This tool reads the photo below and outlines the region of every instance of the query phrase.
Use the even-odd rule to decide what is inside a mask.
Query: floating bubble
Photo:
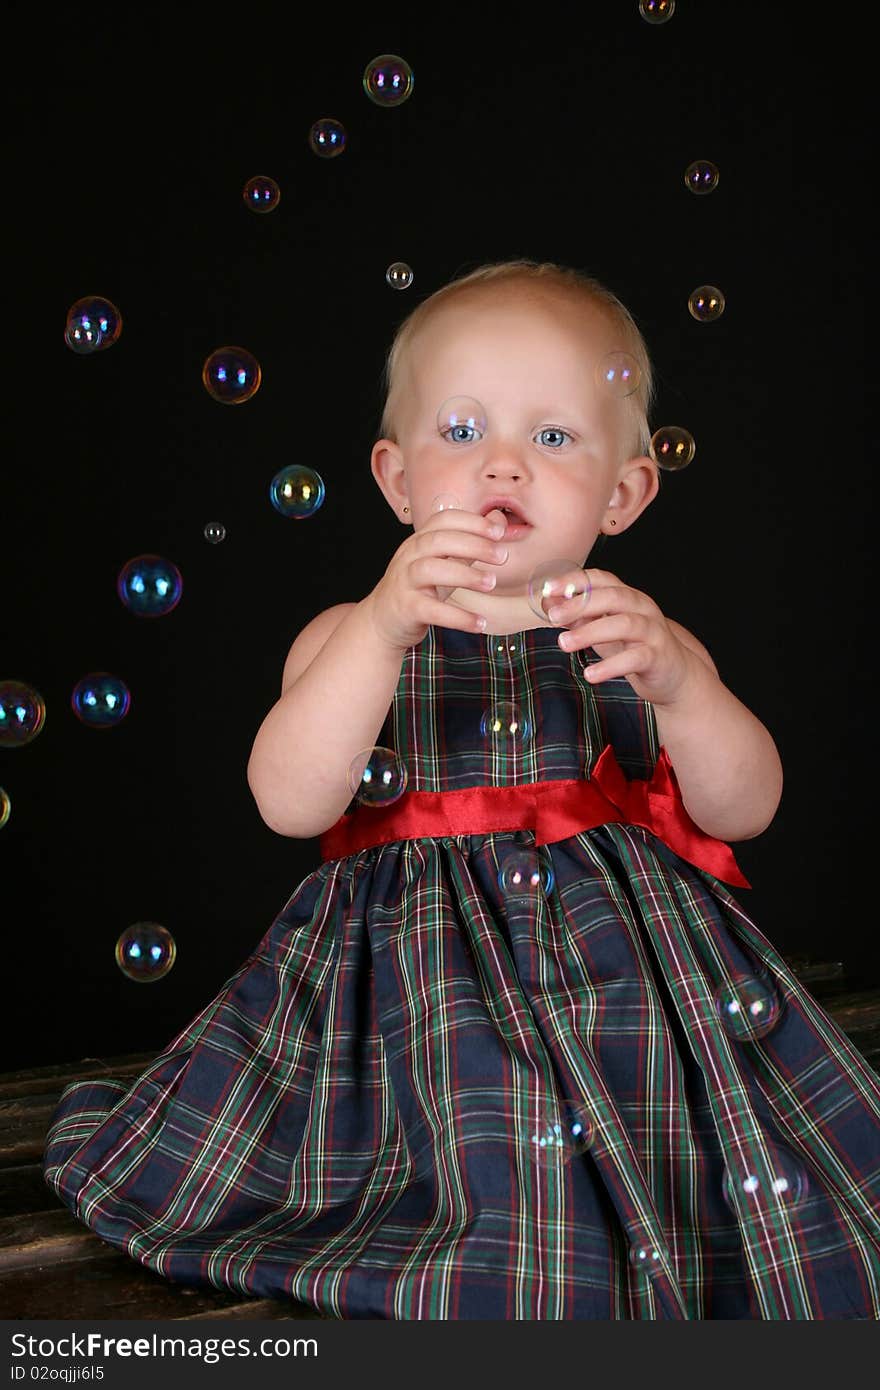
[[[154,554],[144,554],[129,560],[119,573],[117,581],[117,593],[124,605],[136,616],[149,618],[167,615],[175,608],[182,594],[183,583],[180,571],[172,562]]]
[[[221,522],[210,522],[205,525],[203,533],[206,539],[212,544],[216,544],[222,542],[226,536],[226,528]]]
[[[530,608],[538,617],[564,625],[573,622],[585,611],[591,595],[591,583],[586,573],[576,562],[565,559],[555,559],[543,563],[534,570],[528,582],[528,600]],[[549,618],[550,610],[564,605],[564,613],[558,620]]]
[[[722,1194],[727,1205],[736,1216],[749,1220],[781,1212],[792,1211],[806,1201],[809,1194],[809,1185],[806,1171],[796,1158],[778,1145],[774,1145],[767,1158],[757,1153],[753,1162],[740,1165],[734,1173],[730,1166],[725,1167],[722,1185]]]
[[[510,634],[489,634],[486,639],[488,652],[491,659],[501,664],[508,665],[521,662],[524,652],[524,633],[512,633]]]
[[[696,450],[695,442],[691,433],[682,427],[668,426],[659,428],[652,436],[649,447],[650,456],[660,467],[670,471],[676,471],[685,467],[693,460]]]
[[[685,186],[692,192],[699,195],[710,193],[717,187],[720,175],[717,166],[709,160],[695,160],[688,165],[684,175]]]
[[[407,768],[393,749],[377,746],[358,753],[352,761],[348,771],[348,785],[354,797],[362,804],[369,807],[385,806],[394,802],[405,792],[408,780]]]
[[[776,991],[769,980],[748,976],[726,983],[715,991],[714,998],[716,1011],[727,1033],[738,1041],[754,1041],[768,1034],[778,1023],[780,1015],[780,1002]]]
[[[119,339],[122,326],[122,318],[118,309],[110,300],[97,296],[86,296],[77,300],[68,310],[65,331],[65,340],[70,348],[81,355],[107,349]]]
[[[332,158],[338,156],[345,150],[348,138],[346,129],[340,122],[332,118],[326,117],[318,120],[311,126],[308,139],[309,145],[313,152],[321,158]]]
[[[514,702],[500,701],[485,710],[481,716],[480,729],[482,735],[492,740],[496,749],[503,753],[509,748],[513,750],[531,740],[533,732],[529,718]]]
[[[203,364],[202,379],[204,386],[213,399],[224,404],[236,405],[250,400],[259,388],[261,381],[261,368],[255,357],[248,350],[235,346],[225,346],[212,352]]]
[[[0,787],[0,828],[3,828],[8,822],[11,812],[11,800],[4,788]]]
[[[641,382],[641,369],[634,356],[619,350],[608,354],[596,365],[596,380],[601,389],[617,397],[626,398],[637,391]]]
[[[692,292],[688,300],[688,308],[693,318],[702,323],[712,322],[721,317],[725,307],[725,298],[721,290],[711,285],[705,285],[699,287]]]
[[[576,1103],[565,1103],[561,1110],[554,1106],[541,1116],[536,1129],[528,1133],[527,1141],[530,1153],[540,1166],[552,1169],[587,1153],[593,1142],[594,1134],[592,1121],[586,1108]]]
[[[414,76],[410,65],[402,58],[393,54],[383,54],[375,58],[367,65],[363,77],[363,87],[366,94],[374,104],[384,107],[398,106],[411,95],[414,84]]]
[[[131,701],[130,691],[124,681],[108,672],[96,672],[83,677],[74,687],[71,698],[71,706],[74,714],[86,726],[98,729],[117,727],[128,713]]]
[[[652,24],[662,24],[671,18],[675,10],[675,0],[640,0],[639,5],[640,14],[648,22]]]
[[[176,958],[176,945],[173,938],[166,928],[153,921],[142,921],[129,926],[118,938],[115,950],[116,963],[122,972],[130,979],[138,983],[153,983],[165,976],[172,967]]]
[[[631,1234],[628,1255],[628,1262],[632,1267],[649,1276],[661,1271],[668,1258],[665,1247],[652,1241],[648,1232],[641,1230],[637,1230]]]
[[[453,438],[449,441],[456,444],[464,444],[476,442],[474,438],[461,438],[462,432],[475,433],[480,439],[484,435],[487,427],[485,410],[479,401],[468,397],[452,397],[443,403],[437,413],[437,430],[444,438],[451,434]]]
[[[399,290],[409,288],[413,282],[414,277],[412,269],[405,262],[395,262],[390,265],[386,271],[386,281],[393,288]]]
[[[0,748],[14,748],[30,743],[41,731],[45,723],[46,711],[45,701],[38,691],[24,682],[13,680],[1,680],[0,685]]]
[[[498,876],[499,889],[509,898],[531,898],[548,895],[553,888],[554,878],[552,868],[549,863],[544,863],[534,848],[527,846],[519,846],[506,855]]]
[[[441,493],[436,495],[431,504],[431,510],[432,514],[446,510],[457,510],[461,509],[461,503],[459,498],[456,494],[450,493]]]
[[[272,506],[284,517],[296,519],[306,519],[312,517],[322,505],[325,495],[325,486],[320,474],[305,466],[292,464],[279,471],[272,479],[269,490]]]
[[[248,179],[244,186],[242,196],[247,207],[252,211],[258,213],[268,213],[275,209],[280,202],[281,192],[278,184],[272,177],[259,175]]]

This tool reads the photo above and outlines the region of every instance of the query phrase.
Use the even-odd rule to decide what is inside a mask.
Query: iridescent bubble
[[[249,401],[261,385],[261,368],[255,357],[247,350],[237,346],[226,346],[216,350],[208,356],[202,367],[202,381],[210,396],[220,403],[234,405]]]
[[[631,1233],[628,1254],[628,1261],[632,1267],[649,1276],[661,1271],[668,1258],[665,1247],[652,1241],[648,1232],[638,1229]]]
[[[375,58],[367,65],[363,77],[363,87],[366,94],[374,104],[384,107],[398,106],[411,95],[414,84],[414,76],[410,65],[402,58],[393,54],[383,54]]]
[[[490,659],[506,667],[515,664],[520,665],[524,652],[524,633],[512,633],[510,634],[487,634],[487,648]]]
[[[437,413],[437,430],[444,438],[451,436],[450,442],[459,445],[475,442],[474,435],[481,439],[487,429],[486,415],[481,403],[473,398],[465,397],[452,397],[443,403]]]
[[[108,672],[95,672],[84,677],[74,686],[71,698],[71,706],[74,713],[81,722],[91,728],[101,729],[117,727],[128,713],[131,701],[130,691],[124,681]]]
[[[528,583],[528,603],[533,612],[546,621],[562,626],[574,621],[585,611],[591,595],[591,583],[586,573],[576,562],[565,559],[556,559],[544,562],[533,571]],[[549,618],[551,609],[555,612],[558,607],[563,610],[558,618]]]
[[[669,20],[675,11],[675,0],[640,0],[639,5],[640,14],[648,22],[652,24],[661,24]]]
[[[252,211],[258,213],[268,213],[275,209],[279,204],[281,193],[278,183],[269,176],[258,175],[249,178],[244,186],[242,196],[247,207]]]
[[[390,265],[386,271],[386,281],[394,289],[401,290],[410,287],[413,282],[414,277],[412,269],[405,262],[395,262]]]
[[[509,899],[534,898],[540,895],[546,896],[553,889],[554,877],[551,865],[542,861],[535,848],[528,846],[517,846],[507,854],[501,866],[498,877],[499,888]]]
[[[367,807],[384,806],[394,802],[405,792],[408,780],[408,774],[404,763],[393,749],[377,746],[358,753],[352,761],[348,771],[348,786],[356,800]]]
[[[715,1009],[727,1033],[737,1041],[754,1041],[768,1034],[778,1023],[780,1015],[780,1000],[770,980],[748,976],[723,984],[714,994]]]
[[[333,118],[325,117],[313,123],[309,132],[308,142],[311,149],[315,154],[323,158],[332,158],[338,156],[345,150],[347,143],[347,132],[343,124]]]
[[[45,723],[46,711],[45,701],[39,692],[25,682],[7,679],[0,681],[0,748],[14,748],[30,743],[41,731]]]
[[[685,186],[693,193],[700,195],[709,193],[717,187],[720,175],[717,166],[709,160],[695,160],[688,165],[684,175]]]
[[[172,967],[176,958],[176,944],[167,929],[158,923],[150,921],[141,921],[129,926],[118,938],[115,950],[116,963],[122,972],[130,979],[138,983],[152,983],[164,977]]]
[[[689,297],[688,302],[689,311],[694,319],[702,323],[712,322],[721,317],[725,307],[725,298],[721,290],[711,285],[704,285],[695,289]]]
[[[634,356],[619,350],[608,354],[596,365],[596,383],[606,392],[620,398],[628,397],[637,391],[641,381],[641,369]]]
[[[809,1185],[806,1170],[794,1156],[778,1145],[774,1145],[767,1158],[757,1153],[752,1163],[742,1163],[735,1172],[729,1166],[725,1167],[722,1185],[722,1194],[727,1205],[736,1216],[749,1220],[781,1211],[792,1211],[808,1199]]]
[[[577,1103],[564,1103],[561,1109],[551,1105],[547,1111],[540,1116],[537,1127],[527,1134],[527,1146],[532,1156],[540,1166],[552,1169],[587,1153],[593,1141],[594,1133],[592,1121],[586,1108]]]
[[[11,811],[11,800],[4,788],[0,787],[0,828],[3,828],[7,823],[9,819]]]
[[[492,741],[495,749],[503,755],[509,749],[511,753],[518,748],[531,740],[533,732],[530,720],[517,704],[507,701],[500,701],[485,710],[481,716],[480,727],[481,734]]]
[[[136,557],[127,562],[120,572],[117,581],[117,593],[124,605],[136,616],[151,618],[167,615],[175,608],[182,594],[183,583],[181,573],[174,563],[154,554],[145,554]]]
[[[65,331],[65,340],[72,350],[84,354],[106,349],[114,344],[120,336],[122,325],[122,317],[117,307],[108,299],[98,296],[86,296],[77,300],[68,310]]]
[[[690,432],[680,426],[665,426],[655,431],[650,441],[649,454],[659,467],[671,471],[676,471],[685,467],[693,460],[696,450],[695,442]]]
[[[441,493],[436,495],[431,504],[431,514],[448,510],[461,510],[461,504],[460,499],[455,493]],[[438,599],[444,602],[455,589],[447,586],[435,586]]]
[[[296,519],[306,519],[312,517],[322,505],[325,495],[325,486],[320,474],[303,465],[292,464],[279,471],[272,479],[269,490],[272,506],[284,517]]]
[[[226,528],[221,522],[210,522],[205,525],[203,533],[206,539],[212,544],[216,544],[222,542],[226,536]]]

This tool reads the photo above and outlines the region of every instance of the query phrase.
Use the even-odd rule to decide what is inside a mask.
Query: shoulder
[[[668,625],[678,640],[692,651],[706,663],[716,676],[718,674],[717,668],[707,649],[691,632],[682,625],[674,620],[666,618]]]
[[[282,694],[298,679],[310,665],[331,635],[348,614],[358,606],[356,603],[342,603],[324,610],[315,617],[299,632],[292,645],[286,658],[282,678]]]

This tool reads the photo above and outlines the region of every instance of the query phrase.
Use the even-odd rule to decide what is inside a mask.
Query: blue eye
[[[558,427],[547,427],[538,433],[539,435],[554,434],[559,435],[563,435],[569,439],[573,437],[566,431]],[[553,445],[549,447],[558,447]]]
[[[450,435],[454,436],[451,442],[461,442],[465,443],[474,442],[473,435],[481,439],[482,436],[479,430],[472,424],[461,423],[449,426],[445,431],[441,431],[441,436],[448,439]],[[469,430],[472,437],[462,437],[462,432],[467,433]]]

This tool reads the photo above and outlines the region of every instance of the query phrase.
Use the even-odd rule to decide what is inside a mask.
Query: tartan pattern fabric
[[[301,882],[247,960],[131,1086],[105,1079],[68,1085],[50,1123],[43,1163],[45,1180],[76,1216],[104,1239],[169,1280],[259,1296],[292,1297],[334,1317],[409,1319],[880,1319],[880,1081],[718,879],[684,861],[644,827],[607,824],[537,848],[529,831],[400,840],[322,864]],[[435,791],[585,776],[608,741],[629,777],[649,777],[659,752],[653,710],[621,679],[592,688],[581,677],[582,662],[558,649],[555,630],[538,628],[505,640],[434,628],[407,656],[378,745],[394,748],[407,767],[410,789]],[[761,1037],[729,1032],[718,1012],[717,993],[756,978],[774,1005],[773,1024]],[[513,898],[502,886],[505,859],[523,851],[537,856],[543,891]],[[507,744],[481,733],[481,714],[504,702],[516,707],[525,735]]]

